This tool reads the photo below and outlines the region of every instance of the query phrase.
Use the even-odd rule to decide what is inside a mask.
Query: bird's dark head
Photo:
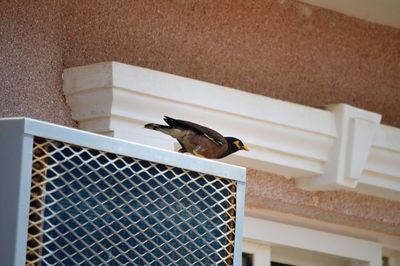
[[[248,147],[245,145],[244,145],[242,141],[236,138],[232,137],[226,137],[226,138],[228,145],[230,154],[231,153],[233,153],[237,151],[242,150],[249,151]]]

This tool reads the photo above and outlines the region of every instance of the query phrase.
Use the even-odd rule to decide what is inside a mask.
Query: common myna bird
[[[151,123],[145,125],[144,128],[156,130],[171,136],[176,139],[182,147],[178,152],[188,152],[200,157],[203,157],[211,159],[217,159],[225,157],[228,155],[240,150],[244,150],[248,151],[248,148],[239,139],[232,137],[224,137],[219,133],[209,128],[188,121],[178,120],[164,115],[164,121],[169,125],[162,125]]]

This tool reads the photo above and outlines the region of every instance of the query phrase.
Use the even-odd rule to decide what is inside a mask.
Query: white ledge
[[[251,152],[239,152],[223,161],[247,167],[276,173],[295,178],[300,187],[311,190],[347,189],[400,201],[400,130],[392,127],[380,125],[381,115],[342,104],[332,105],[323,110],[277,100],[209,83],[116,62],[106,62],[87,66],[65,69],[63,76],[66,99],[72,110],[73,118],[78,121],[81,129],[108,135],[170,150],[174,149],[173,139],[162,134],[144,129],[143,124],[150,122],[162,122],[163,115],[189,120],[215,128],[224,135],[238,137],[250,146]]]

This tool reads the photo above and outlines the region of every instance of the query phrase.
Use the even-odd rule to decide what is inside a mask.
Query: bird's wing
[[[209,128],[199,125],[195,123],[183,120],[179,120],[166,116],[165,115],[164,120],[165,122],[172,127],[176,127],[192,129],[194,131],[203,135],[212,141],[219,145],[222,145],[227,143],[226,139],[219,133]]]

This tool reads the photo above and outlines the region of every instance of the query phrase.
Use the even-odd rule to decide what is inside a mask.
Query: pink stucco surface
[[[64,12],[66,47],[64,51],[64,63],[67,67],[114,60],[190,77],[284,100],[312,106],[322,106],[334,103],[345,103],[383,114],[383,122],[400,127],[400,30],[367,22],[291,0],[219,1],[113,1],[109,0],[100,2],[71,0],[65,1]]]
[[[0,1],[0,117],[6,117],[25,116],[71,126],[76,125],[71,117],[70,109],[66,104],[62,90],[62,81],[61,77],[63,69],[62,57],[63,53],[61,16],[61,10],[54,1],[39,0],[41,1]]]
[[[256,208],[281,212],[332,223],[353,226],[359,228],[381,232],[400,236],[400,202],[365,195],[353,192],[345,191],[319,191],[315,192],[307,191],[296,188],[295,184],[295,180],[289,180],[282,176],[276,175],[270,173],[249,169],[247,176],[246,206]]]
[[[33,2],[5,0],[0,2],[0,61],[0,116],[24,115],[64,124],[74,125],[61,91],[62,82],[61,77],[62,70],[67,67],[114,60],[207,81],[292,102],[313,106],[321,106],[340,102],[383,114],[383,123],[400,126],[400,47],[400,30],[389,27],[371,23],[292,0],[218,1],[88,1],[57,1],[41,0]]]

